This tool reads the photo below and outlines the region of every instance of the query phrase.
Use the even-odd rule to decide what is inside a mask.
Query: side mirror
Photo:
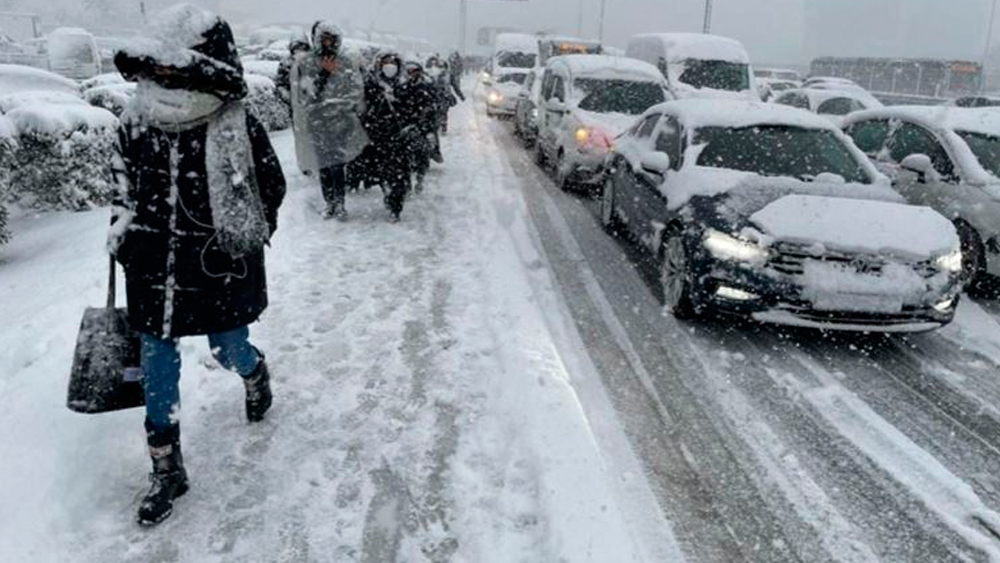
[[[670,157],[666,154],[662,152],[652,152],[643,156],[641,160],[641,167],[646,172],[661,176],[665,175],[670,170],[671,162]]]
[[[921,182],[925,182],[931,177],[934,172],[933,164],[929,156],[922,154],[913,154],[904,158],[899,167],[903,169],[917,174]]]

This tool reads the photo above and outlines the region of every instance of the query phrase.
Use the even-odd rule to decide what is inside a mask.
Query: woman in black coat
[[[403,63],[397,54],[383,54],[377,60],[365,79],[365,99],[366,111],[361,120],[371,141],[364,154],[369,182],[379,184],[385,194],[385,203],[393,221],[398,221],[404,205],[405,197],[410,187],[410,175],[407,136],[412,130],[412,121],[406,112],[401,94]]]
[[[221,18],[186,4],[164,11],[151,30],[152,40],[128,47],[114,59],[119,70],[128,79],[138,83],[135,99],[124,117],[120,134],[120,153],[115,172],[122,190],[116,203],[109,246],[126,271],[129,323],[141,334],[147,439],[153,464],[152,487],[139,508],[138,523],[151,526],[171,515],[173,500],[187,491],[187,476],[181,455],[178,424],[180,359],[176,341],[182,336],[207,335],[214,355],[222,365],[244,377],[246,415],[250,422],[261,421],[272,400],[268,370],[262,354],[248,342],[248,325],[256,321],[268,304],[263,250],[277,226],[277,213],[286,189],[282,171],[265,132],[243,103],[247,88],[229,26]]]

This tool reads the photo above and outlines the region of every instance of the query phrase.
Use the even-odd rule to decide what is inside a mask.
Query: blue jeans
[[[165,431],[175,424],[180,405],[179,384],[181,365],[181,358],[177,347],[178,339],[162,339],[156,336],[141,333],[141,359],[144,382],[147,418],[154,431]],[[251,376],[257,368],[262,358],[260,354],[249,342],[249,329],[245,327],[228,332],[207,335],[213,356],[225,368],[236,373],[245,378]]]

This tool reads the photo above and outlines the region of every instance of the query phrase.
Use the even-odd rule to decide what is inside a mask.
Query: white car
[[[485,83],[487,87],[486,98],[486,113],[491,117],[502,116],[509,117],[515,114],[518,97],[528,75],[528,71],[519,69],[504,69],[496,73]]]
[[[638,34],[630,39],[626,52],[628,57],[644,61],[658,68],[667,81],[668,87],[675,98],[696,98],[703,97],[750,100],[756,101],[760,99],[751,69],[749,56],[743,45],[734,39],[705,34],[681,33]]]
[[[800,84],[802,83],[802,78],[798,71],[787,69],[756,67],[754,70],[754,74],[755,78],[767,80],[779,80],[793,82]]]
[[[897,106],[853,114],[845,120],[844,130],[893,182],[896,190],[911,203],[932,207],[954,222],[962,242],[963,260],[968,291],[986,290],[993,276],[1000,276],[1000,112],[989,109],[907,106]]]
[[[514,133],[523,140],[529,147],[533,145],[538,135],[538,123],[543,69],[533,69],[527,76],[524,84],[518,94],[514,120]]]
[[[549,59],[543,77],[540,99],[536,160],[540,166],[552,163],[558,185],[564,189],[580,184],[597,184],[601,182],[605,158],[614,143],[614,139],[629,127],[636,117],[650,107],[666,100],[669,95],[664,78],[654,66],[633,59],[600,55],[571,55]]]
[[[854,112],[880,108],[884,107],[882,103],[868,94],[851,90],[829,90],[809,88],[784,91],[774,99],[773,103],[804,109],[820,115],[828,119],[835,125],[839,127],[843,124],[844,117]]]
[[[961,255],[956,231],[947,219],[928,207],[908,205],[843,133],[827,121],[811,113],[772,104],[713,100],[675,100],[652,108],[614,143],[602,196],[601,221],[609,231],[625,234],[651,251],[661,264],[664,304],[677,318],[691,318],[710,311],[750,317],[759,321],[824,329],[884,332],[915,332],[935,329],[952,321],[960,290]]]
[[[47,43],[49,68],[54,72],[68,78],[81,80],[91,78],[101,74],[102,70],[101,54],[94,36],[85,30],[78,28],[59,28],[48,34]]]

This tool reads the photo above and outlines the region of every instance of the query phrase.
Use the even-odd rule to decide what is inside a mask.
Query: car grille
[[[878,275],[889,262],[881,256],[858,253],[848,253],[825,250],[819,255],[807,246],[785,243],[780,243],[774,246],[774,252],[769,261],[768,265],[777,272],[788,275],[803,275],[805,268],[805,264],[810,261],[816,261],[844,266],[860,273]],[[923,278],[929,278],[940,273],[931,261],[912,264],[916,272]]]

